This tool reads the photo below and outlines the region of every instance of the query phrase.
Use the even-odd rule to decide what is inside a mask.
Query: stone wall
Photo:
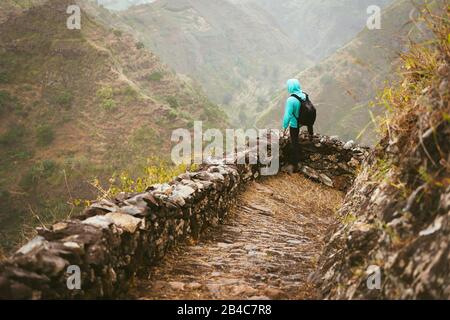
[[[37,228],[38,236],[26,244],[11,257],[0,264],[0,299],[79,299],[112,298],[124,296],[137,273],[160,260],[171,247],[190,237],[196,238],[210,226],[221,222],[235,203],[238,194],[248,181],[260,177],[260,164],[237,165],[239,159],[251,157],[252,153],[248,150],[233,158],[234,164],[225,164],[221,161],[204,165],[198,172],[188,172],[177,177],[169,183],[149,187],[146,192],[138,194],[119,194],[115,199],[104,199],[95,203],[76,218],[57,223],[48,228]],[[368,151],[350,143],[345,144],[336,138],[316,136],[312,139],[302,135],[302,171],[311,178],[342,190],[347,189],[352,183],[356,168]],[[71,275],[68,271],[68,266],[79,266],[81,273],[81,290],[68,290],[67,280]],[[283,165],[289,148],[286,137],[280,137],[280,160]]]

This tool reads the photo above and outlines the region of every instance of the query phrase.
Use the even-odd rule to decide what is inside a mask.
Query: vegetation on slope
[[[193,0],[161,0],[150,4],[133,7],[119,14],[123,24],[131,26],[143,42],[158,54],[179,73],[187,74],[198,81],[204,88],[209,98],[225,107],[228,112],[233,115],[236,124],[253,125],[254,116],[266,103],[271,93],[296,71],[310,66],[310,60],[299,45],[282,32],[267,13],[257,7],[250,13],[228,1],[216,0],[205,1]]]
[[[24,6],[25,11],[9,10],[10,16],[0,26],[0,148],[2,156],[0,160],[0,239],[2,247],[11,248],[20,238],[19,232],[25,224],[54,219],[76,210],[74,203],[77,198],[90,199],[98,193],[88,182],[96,177],[106,182],[114,172],[128,171],[137,177],[148,164],[147,159],[156,156],[166,160],[170,152],[170,136],[172,129],[192,127],[194,118],[205,121],[205,126],[221,128],[226,122],[224,113],[206,98],[188,79],[183,80],[161,63],[159,59],[128,34],[104,27],[82,12],[82,30],[70,30],[66,29],[66,10],[71,1],[52,0],[34,7]]]
[[[408,0],[397,0],[382,12],[382,28],[378,30],[369,30],[365,28],[355,39],[319,64],[299,74],[298,77],[318,109],[317,130],[324,134],[338,135],[347,140],[359,137],[362,143],[372,144],[376,142],[377,138],[373,133],[373,128],[371,113],[378,111],[369,108],[370,102],[376,97],[376,92],[382,88],[384,83],[395,76],[395,68],[398,63],[399,55],[404,49],[407,43],[407,37],[413,27],[409,19],[413,4]],[[286,93],[283,92],[274,98],[269,109],[257,121],[258,126],[279,127],[283,115],[282,110]]]
[[[355,1],[341,0],[286,0],[282,1],[276,0],[231,0],[247,8],[248,11],[254,11],[256,6],[265,10],[275,21],[292,41],[300,44],[303,49],[314,62],[319,62],[333,53],[344,45],[352,40],[361,30],[365,24],[368,16],[367,12],[367,8],[372,5],[377,5],[383,8],[393,0],[359,0]]]

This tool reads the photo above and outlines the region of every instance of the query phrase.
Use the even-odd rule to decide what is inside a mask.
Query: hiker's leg
[[[311,125],[309,126],[308,127],[308,131],[309,135],[312,135],[310,136],[314,135],[314,129],[312,125]]]
[[[300,159],[299,133],[300,129],[298,128],[290,128],[290,139],[291,143],[290,160],[290,164],[291,164],[295,165],[299,163]]]

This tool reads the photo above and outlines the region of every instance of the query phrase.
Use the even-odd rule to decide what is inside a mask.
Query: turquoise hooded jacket
[[[301,104],[299,100],[294,97],[289,97],[286,102],[285,111],[283,122],[283,129],[287,129],[288,127],[297,128],[299,127],[296,118],[300,117],[299,116]],[[290,95],[294,94],[298,95],[302,99],[306,99],[306,95],[303,92],[300,83],[297,79],[291,79],[287,81],[287,90]]]

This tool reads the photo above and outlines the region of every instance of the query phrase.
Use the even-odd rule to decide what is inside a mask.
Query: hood
[[[299,98],[305,99],[306,97],[303,92],[299,80],[295,79],[291,79],[287,81],[287,88],[288,92],[290,95],[295,94],[299,96],[301,97]]]

